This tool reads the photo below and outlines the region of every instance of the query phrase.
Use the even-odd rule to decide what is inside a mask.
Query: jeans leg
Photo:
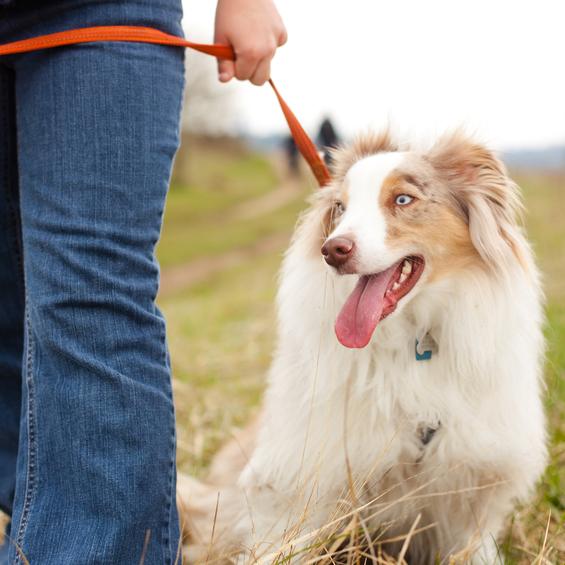
[[[0,265],[0,510],[11,515],[15,485],[16,467],[20,419],[21,393],[21,376],[23,343],[24,297],[19,214],[14,90],[15,86],[13,70],[0,65]]]
[[[175,425],[164,321],[155,305],[159,271],[154,257],[174,153],[177,148],[184,68],[182,50],[160,46],[106,42],[25,55],[16,61],[16,91],[22,226],[27,309],[24,378],[25,382],[23,426],[12,528],[12,535],[29,562],[44,565],[79,564],[138,564],[143,553],[147,564],[178,563],[179,531],[175,499]],[[14,550],[10,557],[20,563]]]

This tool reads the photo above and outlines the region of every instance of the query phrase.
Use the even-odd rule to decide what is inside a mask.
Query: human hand
[[[220,82],[227,82],[235,77],[240,80],[248,80],[257,86],[266,82],[270,77],[270,68],[271,62],[277,48],[285,43],[287,39],[287,32],[280,16],[272,0],[218,0],[216,12],[215,31],[215,42],[232,45],[236,55],[236,61],[220,60],[218,64],[219,78]]]

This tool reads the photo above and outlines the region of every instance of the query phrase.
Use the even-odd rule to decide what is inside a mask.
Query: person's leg
[[[20,420],[24,306],[22,261],[20,239],[17,166],[14,91],[15,87],[14,74],[11,69],[0,65],[0,158],[0,510],[11,516],[16,477],[16,463]],[[0,549],[0,564],[8,542],[5,539],[4,550]]]
[[[21,207],[27,306],[22,433],[11,535],[29,562],[43,565],[140,563],[169,564],[178,562],[179,531],[175,500],[175,430],[170,375],[165,338],[165,324],[155,304],[159,272],[154,256],[173,157],[178,143],[178,128],[184,69],[181,49],[126,43],[104,43],[47,51],[18,57],[15,64]],[[22,562],[13,549],[10,558]]]

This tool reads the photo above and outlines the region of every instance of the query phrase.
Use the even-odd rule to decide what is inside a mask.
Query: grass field
[[[279,250],[253,257],[235,267],[214,274],[204,283],[161,297],[160,304],[168,320],[169,336],[176,387],[179,427],[179,463],[182,469],[196,475],[202,474],[214,452],[236,427],[244,424],[257,408],[275,337],[273,304],[277,272],[284,247],[282,242]],[[565,563],[565,302],[565,223],[562,218],[565,186],[565,175],[523,174],[515,175],[523,188],[527,210],[527,227],[544,275],[547,295],[547,408],[551,432],[551,462],[534,502],[515,514],[503,544],[508,563]],[[199,154],[197,147],[192,158],[203,166],[194,168],[195,176],[189,187],[174,186],[168,206],[163,237],[159,251],[165,277],[168,267],[210,254],[221,254],[273,233],[290,233],[312,183],[307,182],[285,206],[249,221],[230,220],[230,208],[250,205],[278,182],[269,160],[253,155],[215,155],[209,148]],[[547,561],[539,558],[541,549]]]

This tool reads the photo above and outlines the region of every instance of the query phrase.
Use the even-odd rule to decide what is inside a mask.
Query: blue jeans
[[[155,303],[159,273],[154,251],[159,236],[173,158],[179,142],[179,122],[184,76],[183,51],[177,48],[129,43],[97,43],[0,58],[0,508],[12,516],[8,554],[1,563],[25,563],[24,556],[31,565],[128,564],[163,564],[180,563],[178,518],[175,500],[175,424],[165,323]],[[55,1],[17,0],[0,9],[0,43],[80,26],[123,24],[152,26],[180,36],[181,0],[59,0]]]

